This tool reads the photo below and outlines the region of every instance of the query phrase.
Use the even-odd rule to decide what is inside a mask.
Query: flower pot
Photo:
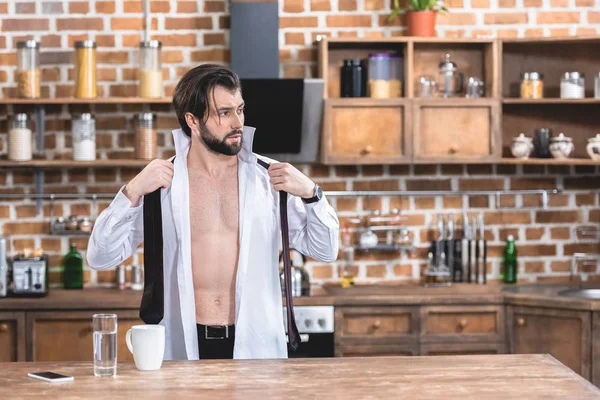
[[[406,11],[406,20],[408,32],[408,36],[435,37],[436,35],[435,27],[436,23],[436,11],[427,10],[429,11]]]

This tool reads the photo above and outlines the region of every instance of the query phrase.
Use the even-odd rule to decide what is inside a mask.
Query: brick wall
[[[441,212],[458,214],[466,208],[472,216],[483,212],[487,225],[486,236],[490,241],[490,279],[498,278],[503,241],[509,233],[515,235],[521,256],[520,277],[525,280],[554,280],[568,277],[571,253],[583,251],[598,252],[597,240],[577,240],[574,227],[600,223],[600,207],[597,189],[597,168],[581,167],[450,166],[429,165],[424,166],[388,166],[348,167],[298,166],[329,190],[358,189],[511,189],[565,187],[565,193],[551,198],[548,210],[539,208],[539,198],[530,196],[504,196],[498,205],[494,197],[390,198],[357,199],[331,199],[343,222],[370,209],[389,209],[401,206],[418,245],[417,251],[400,254],[357,254],[356,272],[360,281],[402,280],[407,281],[418,279],[437,214]],[[72,45],[75,40],[94,39],[98,44],[99,95],[104,96],[134,95],[136,80],[136,49],[140,40],[143,21],[141,1],[87,1],[0,1],[0,87],[3,98],[14,94],[15,41],[32,38],[41,41],[43,52],[43,94],[56,97],[69,95],[73,85]],[[596,35],[600,26],[600,6],[593,0],[453,0],[447,3],[452,12],[440,17],[437,31],[444,37]],[[312,42],[319,33],[337,37],[384,37],[404,34],[403,18],[387,24],[391,0],[288,0],[280,3],[280,52],[282,77],[315,76],[317,55]],[[225,63],[229,62],[227,4],[222,1],[170,1],[151,1],[151,38],[163,41],[163,60],[166,94],[170,95],[179,77],[192,66],[207,61]],[[38,149],[48,158],[70,158],[70,113],[91,110],[97,117],[99,158],[131,158],[133,153],[133,138],[128,124],[134,113],[143,109],[137,105],[99,106],[58,106],[47,109],[45,149]],[[49,203],[45,204],[43,217],[36,216],[34,201],[0,201],[0,224],[3,234],[10,235],[13,251],[42,246],[51,256],[53,286],[60,286],[62,258],[72,241],[85,251],[87,239],[49,236]],[[127,168],[48,170],[45,175],[47,193],[113,193],[139,171]],[[0,193],[30,193],[34,191],[32,170],[0,170]],[[168,157],[174,152],[170,130],[178,125],[169,106],[152,106],[159,116],[160,142],[159,156]],[[108,205],[102,200],[94,207],[90,201],[57,201],[52,215],[93,215]],[[337,267],[310,262],[308,268],[315,284],[338,279]],[[115,271],[86,271],[86,286],[113,285]],[[6,155],[6,115],[26,108],[0,107],[0,155]],[[144,263],[140,252],[125,264]],[[585,266],[586,272],[596,272],[596,267]]]

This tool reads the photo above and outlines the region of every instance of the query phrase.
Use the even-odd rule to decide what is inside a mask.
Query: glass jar
[[[564,99],[581,99],[585,97],[585,78],[583,73],[577,72],[565,72],[561,79],[560,90],[560,97]]]
[[[76,41],[74,45],[75,47],[75,71],[76,75],[75,80],[75,91],[74,96],[77,98],[95,98],[97,95],[96,83],[97,85],[96,64],[96,43],[93,41],[87,40],[85,41]]]
[[[594,96],[596,99],[600,99],[600,72],[597,72],[595,75],[594,88]]]
[[[521,74],[520,93],[520,97],[526,99],[539,99],[543,98],[543,74],[536,72],[526,72]]]
[[[76,161],[94,161],[96,157],[95,126],[95,121],[93,117],[90,113],[86,113],[73,117],[72,124],[73,159]]]
[[[28,118],[26,113],[20,113],[15,115],[12,121],[10,129],[8,133],[8,159],[14,161],[28,161],[32,159],[32,131],[28,126]]]
[[[17,68],[16,72],[17,88],[17,96],[21,98],[40,98],[40,68],[39,47],[39,43],[33,40],[23,41],[17,42]]]
[[[399,54],[391,53],[373,53],[369,55],[368,80],[369,96],[373,98],[383,98],[400,97],[402,93],[401,58]]]
[[[157,156],[157,141],[156,118],[156,114],[150,113],[141,113],[136,115],[134,120],[135,130],[135,144],[136,142],[135,154],[137,159],[148,160],[154,160]]]
[[[139,49],[139,93],[140,97],[149,98],[155,98],[162,97],[163,93],[162,80],[161,57],[161,42],[153,39],[152,41],[140,42]]]

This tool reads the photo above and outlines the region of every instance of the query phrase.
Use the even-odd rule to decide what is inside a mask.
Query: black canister
[[[552,156],[550,150],[550,140],[552,136],[552,131],[548,128],[540,128],[535,130],[535,134],[533,140],[534,150],[536,158],[551,158]]]
[[[366,85],[364,69],[365,69],[360,60],[356,59],[345,59],[340,70],[340,97],[362,97],[366,96]]]

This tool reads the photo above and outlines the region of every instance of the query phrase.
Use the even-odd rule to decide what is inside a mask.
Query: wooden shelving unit
[[[600,99],[593,98],[593,75],[600,70],[600,37],[537,38],[500,40],[496,39],[454,39],[399,37],[375,39],[321,37],[319,43],[319,73],[325,81],[325,117],[321,147],[322,161],[326,164],[429,163],[481,163],[537,165],[600,165],[588,157],[585,149],[588,139],[600,132]],[[339,98],[339,70],[342,60],[348,58],[366,59],[370,52],[393,51],[403,55],[403,97],[397,99]],[[466,77],[477,76],[486,82],[486,97],[479,99],[451,98],[416,98],[415,88],[421,75],[438,76],[438,65],[447,52]],[[522,132],[533,138],[535,128],[550,128],[556,136],[562,132],[573,139],[576,150],[568,160],[540,159],[519,160],[511,157],[509,145]],[[586,98],[575,100],[559,99],[560,76],[567,71],[582,71],[586,77]],[[536,71],[544,74],[544,98],[537,100],[519,99],[520,72]]]
[[[134,160],[122,159],[87,161],[59,160],[34,160],[23,162],[13,161],[2,159],[0,161],[0,167],[5,168],[76,168],[80,168],[91,167],[95,168],[102,167],[144,167],[150,162],[145,160]]]
[[[46,98],[32,99],[8,98],[0,99],[0,104],[4,104],[8,105],[12,104],[17,105],[51,105],[74,104],[169,104],[173,101],[171,97],[157,98],[125,97],[108,97],[88,99],[82,99],[71,97],[66,98]]]

